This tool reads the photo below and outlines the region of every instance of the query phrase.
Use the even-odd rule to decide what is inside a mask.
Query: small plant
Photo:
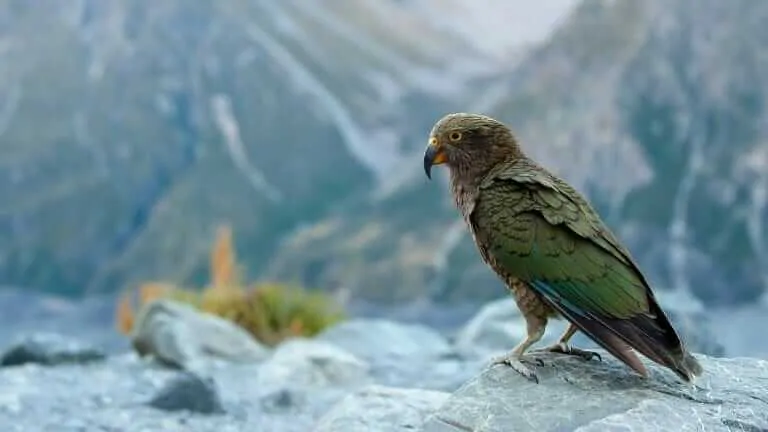
[[[300,336],[311,337],[328,327],[344,319],[343,311],[333,300],[332,296],[326,293],[308,291],[299,286],[276,282],[261,282],[246,288],[242,285],[233,245],[231,228],[225,227],[219,229],[211,252],[210,263],[211,283],[201,291],[186,290],[168,284],[156,282],[145,283],[139,287],[139,303],[142,305],[159,298],[168,298],[191,305],[201,310],[232,321],[251,333],[256,339],[267,345],[275,345],[287,338]],[[124,294],[119,301],[116,312],[116,326],[122,333],[129,334],[135,319],[130,297]]]

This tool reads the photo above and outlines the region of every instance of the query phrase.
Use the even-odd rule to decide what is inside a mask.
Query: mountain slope
[[[579,187],[593,200],[610,226],[626,241],[655,285],[690,292],[706,304],[737,304],[753,302],[766,290],[768,254],[766,193],[768,175],[764,104],[768,68],[764,55],[768,34],[762,23],[768,6],[745,1],[728,3],[693,0],[622,2],[586,0],[547,42],[529,54],[515,70],[483,83],[485,90],[462,106],[446,104],[444,110],[482,110],[512,124],[529,153]],[[498,283],[480,261],[441,185],[415,180],[389,199],[369,202],[365,210],[339,212],[336,230],[316,230],[314,237],[301,231],[275,258],[274,275],[285,276],[295,273],[304,263],[320,261],[313,283],[358,286],[376,285],[380,292],[415,297],[424,292],[443,300],[479,299],[503,295]],[[373,232],[380,233],[355,249],[344,249],[342,239]],[[322,250],[342,254],[340,248],[349,252],[341,259],[323,258]],[[418,157],[414,156],[412,170],[418,174]]]
[[[499,282],[480,260],[446,194],[444,174],[428,183],[419,165],[427,131],[436,119],[448,111],[482,111],[512,124],[529,153],[586,192],[659,288],[676,287],[710,304],[751,303],[767,290],[768,152],[765,116],[768,32],[763,23],[768,10],[761,2],[704,0],[583,1],[548,39],[526,52],[517,33],[505,28],[525,21],[525,4],[488,0],[471,9],[458,0],[272,2],[267,0],[132,2],[90,0],[62,3],[49,0],[40,9],[21,2],[0,2],[0,168],[0,279],[10,284],[69,294],[117,290],[151,278],[197,283],[205,277],[207,248],[218,223],[232,223],[240,258],[251,277],[288,279],[327,290],[350,290],[357,298],[397,303],[429,297],[442,302],[478,301],[503,295]],[[498,16],[519,11],[509,23]]]
[[[403,158],[403,145],[428,124],[444,96],[458,99],[468,78],[492,69],[497,59],[481,53],[457,30],[430,23],[430,1],[416,9],[393,1],[367,5],[351,1],[300,2],[187,0],[122,2],[114,0],[84,0],[63,3],[48,0],[39,7],[16,1],[0,2],[0,150],[0,278],[7,283],[70,294],[115,290],[148,278],[164,278],[188,282],[202,277],[212,232],[220,222],[234,225],[242,258],[253,276],[260,274],[283,236],[304,222],[317,221],[344,201],[387,186]]]

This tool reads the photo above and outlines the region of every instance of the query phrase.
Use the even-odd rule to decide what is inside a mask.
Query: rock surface
[[[438,409],[449,397],[449,393],[427,390],[394,388],[379,386],[371,386],[348,396],[334,407],[329,413],[322,417],[314,432],[343,432],[347,431],[384,432],[413,431],[420,429],[427,415]]]
[[[18,338],[0,357],[0,366],[16,366],[28,363],[35,363],[45,365],[57,365],[71,363],[86,363],[103,360],[106,356],[104,352],[98,348],[83,343],[77,340],[52,333],[36,333]]]
[[[286,386],[297,387],[345,387],[361,385],[369,382],[370,365],[362,360],[340,348],[325,342],[305,339],[294,339],[282,343],[276,350],[269,360],[260,367],[257,382],[260,387],[265,388]]]
[[[221,360],[233,362],[255,362],[265,359],[269,354],[268,350],[241,328],[231,322],[213,315],[199,312],[191,307],[174,301],[162,299],[145,304],[137,315],[136,322],[132,330],[131,337],[132,344],[139,354],[151,356],[167,364],[188,370],[203,371],[210,360]]]
[[[767,362],[751,359],[723,359],[700,357],[707,373],[697,382],[701,389],[682,386],[673,375],[652,366],[651,380],[641,380],[606,354],[603,362],[587,362],[565,356],[543,355],[544,366],[537,367],[541,383],[536,386],[505,367],[487,367],[488,358],[476,359],[453,355],[455,348],[426,329],[392,322],[351,321],[327,332],[323,339],[293,339],[280,344],[263,362],[207,361],[203,373],[192,373],[142,359],[133,353],[106,357],[105,361],[47,366],[30,363],[0,370],[0,430],[12,432],[56,430],[63,432],[109,430],[214,432],[263,430],[273,432],[419,431],[423,423],[425,432],[539,430],[622,430],[622,424],[637,430],[680,430],[713,431],[739,430],[760,431],[768,427],[768,401]],[[369,334],[368,339],[342,338],[341,334]],[[389,329],[381,339],[370,329]],[[352,354],[352,339],[362,344]],[[395,347],[377,347],[377,340]],[[424,353],[412,347],[423,344]],[[367,333],[349,329],[367,329]]]
[[[213,380],[188,373],[183,373],[168,381],[162,389],[148,402],[148,406],[165,411],[185,411],[206,414],[215,414],[224,412],[218,391]]]
[[[344,348],[367,362],[371,365],[371,373],[377,380],[396,386],[423,387],[444,390],[453,390],[470,377],[464,362],[459,360],[456,350],[447,339],[436,331],[424,325],[399,323],[382,319],[355,319],[340,324],[329,329],[319,335],[318,339]]]
[[[508,351],[526,336],[526,324],[513,298],[505,298],[488,303],[458,331],[454,342],[457,349],[463,356],[472,357],[472,356],[485,357],[497,355]],[[552,320],[548,325],[546,334],[539,343],[544,344],[554,341],[565,324],[561,321]]]
[[[423,325],[399,323],[381,319],[354,319],[332,327],[319,335],[318,339],[330,342],[342,347],[361,358],[374,362],[381,361],[385,359],[396,359],[420,357],[427,359],[433,359],[450,354],[452,349],[447,340],[436,331]]]
[[[539,356],[545,364],[536,368],[540,382],[536,384],[527,380],[509,368],[499,365],[490,367],[464,385],[427,422],[424,432],[452,432],[481,430],[485,432],[528,431],[592,431],[621,430],[644,431],[679,430],[718,431],[737,430],[760,431],[768,430],[768,361],[749,359],[717,359],[698,356],[706,372],[696,383],[696,387],[683,384],[670,373],[655,366],[651,367],[651,378],[647,380],[632,374],[605,352],[601,352],[605,360],[588,362],[572,357],[548,354]]]

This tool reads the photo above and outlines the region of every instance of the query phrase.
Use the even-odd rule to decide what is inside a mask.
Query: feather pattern
[[[601,346],[641,374],[646,374],[645,368],[630,348],[635,349],[653,361],[668,367],[687,381],[700,372],[700,367],[685,350],[679,337],[658,304],[647,282],[627,250],[608,229],[588,202],[569,185],[527,159],[521,158],[511,162],[498,164],[482,180],[474,197],[470,213],[465,215],[483,254],[497,272],[507,276],[511,275],[524,281],[551,306]]]

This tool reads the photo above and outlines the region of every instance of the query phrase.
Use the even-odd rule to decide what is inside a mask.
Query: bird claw
[[[492,358],[492,365],[499,364],[503,364],[511,368],[527,379],[537,384],[539,383],[538,377],[534,371],[523,363],[519,356],[511,353]],[[536,358],[535,361],[539,366],[545,365],[541,359]]]
[[[589,361],[596,358],[598,361],[602,361],[601,355],[595,352],[573,347],[564,343],[558,343],[556,344],[544,349],[543,351],[568,355],[578,356],[587,361]]]

